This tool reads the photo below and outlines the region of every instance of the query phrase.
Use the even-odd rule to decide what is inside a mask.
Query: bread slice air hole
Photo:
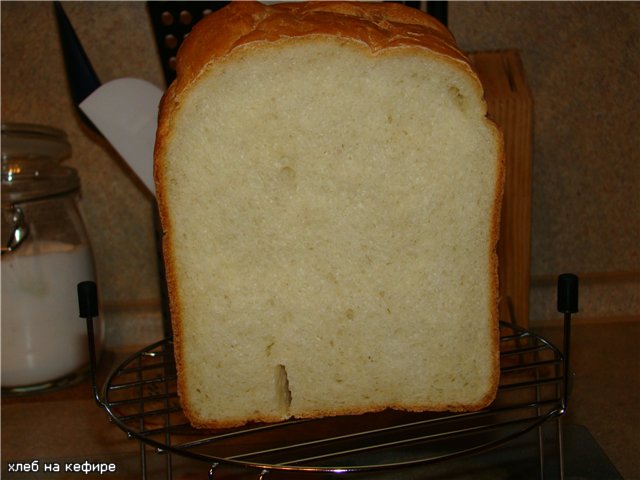
[[[467,109],[467,100],[466,96],[462,93],[458,87],[453,85],[449,87],[449,93],[455,105],[459,107],[462,112],[465,112]]]
[[[281,409],[283,412],[287,412],[291,404],[292,398],[291,392],[289,388],[289,384],[287,371],[285,365],[279,364],[276,367],[276,374],[275,372],[276,380],[277,398]]]

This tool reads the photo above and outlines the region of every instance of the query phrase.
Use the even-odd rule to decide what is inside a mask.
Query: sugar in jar
[[[47,126],[2,123],[2,246],[1,269],[2,278],[1,333],[1,381],[3,394],[29,392],[59,387],[81,379],[88,363],[86,324],[79,318],[76,288],[80,281],[95,280],[94,261],[90,244],[78,204],[80,181],[76,170],[61,163],[72,151],[64,132]],[[98,323],[98,337],[102,336],[102,325]]]

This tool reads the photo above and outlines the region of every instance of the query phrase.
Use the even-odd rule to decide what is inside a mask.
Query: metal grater
[[[227,5],[229,1],[148,1],[147,5],[153,28],[158,52],[160,56],[166,83],[168,86],[175,78],[176,74],[175,69],[176,55],[180,46],[195,24],[205,16]]]

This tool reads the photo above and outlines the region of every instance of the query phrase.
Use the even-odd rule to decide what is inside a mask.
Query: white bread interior
[[[156,157],[157,194],[165,232],[164,242],[182,405],[195,426],[226,427],[250,422],[377,411],[387,408],[411,410],[462,410],[482,408],[493,399],[498,379],[496,240],[502,177],[502,146],[495,126],[486,119],[486,107],[478,79],[465,64],[427,48],[397,47],[374,51],[360,40],[322,33],[243,44],[206,65],[182,92],[164,100]]]

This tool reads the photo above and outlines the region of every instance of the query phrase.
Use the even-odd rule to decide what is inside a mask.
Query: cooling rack
[[[564,334],[562,351],[544,338],[516,325],[502,322],[500,326],[500,352],[501,376],[496,400],[486,409],[476,412],[454,413],[414,413],[387,411],[380,413],[309,420],[295,420],[271,424],[258,424],[222,431],[212,431],[192,428],[182,412],[176,390],[176,371],[171,337],[157,342],[131,355],[113,370],[100,391],[96,383],[95,349],[93,343],[93,318],[97,316],[96,286],[91,281],[78,284],[81,316],[87,319],[94,396],[99,406],[107,412],[112,422],[141,444],[141,477],[145,478],[146,446],[161,454],[182,456],[202,461],[212,480],[221,465],[236,467],[255,474],[255,478],[278,478],[278,474],[316,475],[329,476],[381,471],[440,463],[466,457],[495,448],[533,431],[538,430],[540,469],[544,461],[542,425],[551,420],[557,420],[557,434],[553,440],[557,449],[559,478],[564,476],[561,416],[566,411],[569,386],[569,357],[571,314],[577,312],[577,276],[565,273],[558,280],[558,310],[564,314]],[[166,478],[171,478],[169,461]]]

